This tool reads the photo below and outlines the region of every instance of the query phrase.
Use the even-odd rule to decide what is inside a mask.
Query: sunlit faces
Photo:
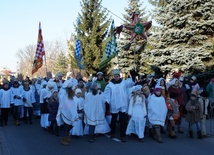
[[[158,96],[162,95],[161,94],[161,90],[158,90],[154,93]]]
[[[103,79],[103,75],[102,74],[98,74],[97,77],[99,79]]]
[[[116,74],[115,76],[114,74],[114,80],[117,81],[120,79],[120,75]]]
[[[164,86],[165,85],[165,81],[162,79],[160,82],[160,86]]]
[[[142,91],[140,89],[136,91],[137,96],[138,95],[142,94]]]
[[[81,93],[77,93],[76,95],[79,99],[81,97]]]

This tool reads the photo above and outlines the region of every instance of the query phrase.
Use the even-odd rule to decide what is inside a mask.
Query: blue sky
[[[43,34],[43,39],[49,41],[59,40],[59,39],[63,42],[70,38],[70,34],[75,32],[73,26],[77,18],[78,12],[81,12],[80,0],[0,0],[0,21],[1,19],[0,28],[0,67],[3,68],[5,67],[12,70],[12,71],[16,71],[17,65],[17,59],[16,54],[18,50],[23,49],[28,45],[37,43],[37,37],[39,21],[41,21],[41,23]],[[128,0],[102,0],[102,5],[115,14],[122,18],[122,14],[125,13],[124,8],[127,7]],[[109,13],[115,21],[115,26],[119,25],[123,22],[117,17]],[[143,6],[147,6],[149,10],[151,7],[146,0],[140,0],[145,2]]]

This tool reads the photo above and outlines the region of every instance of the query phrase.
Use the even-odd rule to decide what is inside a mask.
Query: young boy
[[[198,96],[196,92],[192,92],[190,97],[190,101],[187,103],[186,108],[187,111],[186,120],[189,124],[189,137],[192,138],[193,138],[193,124],[196,124],[198,136],[198,139],[201,139],[202,138],[201,134],[201,130],[200,121],[203,117],[202,108],[199,101],[198,102],[197,96]]]

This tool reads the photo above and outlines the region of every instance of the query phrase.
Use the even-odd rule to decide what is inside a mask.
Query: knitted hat
[[[134,86],[134,92],[139,91],[137,90],[142,90],[142,86],[141,85],[138,85]]]
[[[53,89],[54,88],[56,84],[53,80],[54,79],[50,79],[48,82],[46,87],[50,89]]]
[[[63,84],[63,88],[72,88],[72,89],[77,85],[77,81],[78,80],[74,79],[70,78],[72,79],[66,80]]]
[[[194,81],[197,79],[196,76],[193,76],[190,78]]]
[[[97,83],[95,82],[94,82],[90,85],[90,89],[93,90],[97,87]]]
[[[154,93],[158,92],[156,91],[161,91],[162,90],[162,86],[155,86]]]
[[[120,73],[119,69],[114,69],[113,72],[114,75],[120,75]]]
[[[101,72],[97,72],[96,76],[97,75],[103,75],[103,73]]]
[[[76,96],[78,93],[82,93],[81,89],[77,88],[75,91]]]

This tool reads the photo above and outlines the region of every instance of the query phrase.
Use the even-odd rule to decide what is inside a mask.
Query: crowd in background
[[[95,142],[95,134],[104,134],[108,133],[111,138],[116,138],[117,125],[119,125],[120,140],[125,143],[127,135],[135,137],[141,142],[143,142],[145,133],[160,143],[163,143],[161,134],[167,132],[168,136],[173,139],[178,138],[177,133],[184,133],[182,126],[183,117],[188,123],[188,136],[193,139],[193,126],[196,125],[197,133],[199,139],[207,137],[206,128],[206,120],[213,116],[214,98],[214,77],[203,89],[197,81],[196,76],[183,76],[180,72],[174,73],[170,79],[166,79],[162,77],[157,79],[152,75],[140,76],[134,71],[130,71],[130,75],[126,79],[122,78],[119,69],[113,69],[113,77],[109,81],[105,80],[103,72],[98,72],[95,77],[91,77],[87,80],[79,75],[75,77],[69,74],[64,80],[61,71],[53,78],[38,78],[32,79],[28,78],[24,79],[12,76],[10,80],[3,79],[0,89],[0,127],[8,126],[8,118],[10,114],[13,118],[13,124],[19,126],[22,119],[24,124],[32,124],[34,116],[40,119],[40,126],[55,136],[61,136],[61,144],[69,145],[71,135],[76,138],[84,135],[88,135],[88,142]]]

